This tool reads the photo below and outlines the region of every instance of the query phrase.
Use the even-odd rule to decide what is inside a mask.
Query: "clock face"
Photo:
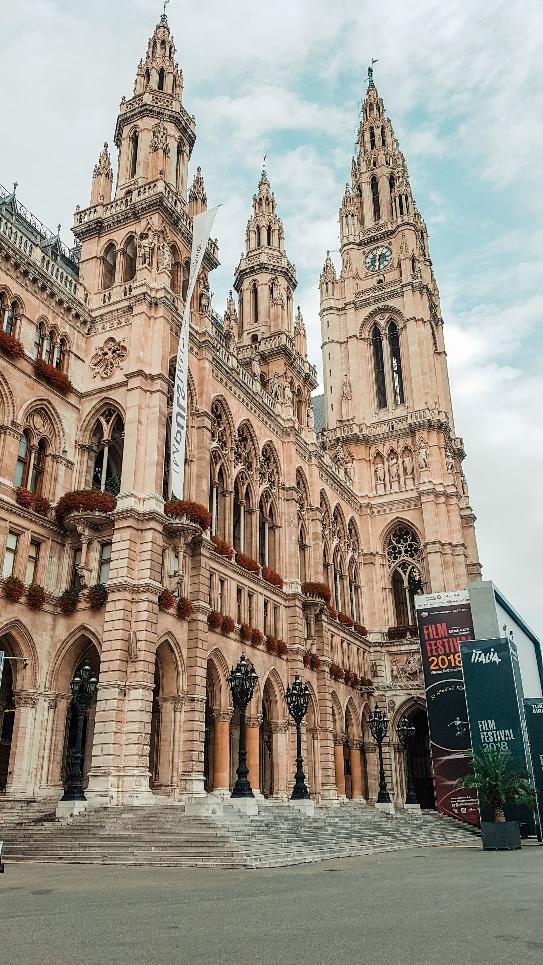
[[[373,272],[386,269],[390,265],[392,257],[391,249],[387,246],[380,246],[368,252],[365,258],[365,266],[367,270]]]

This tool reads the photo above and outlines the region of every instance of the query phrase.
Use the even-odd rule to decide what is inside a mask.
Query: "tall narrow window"
[[[29,439],[26,431],[21,435],[19,446],[14,480],[15,486],[26,487],[28,478],[29,460],[30,452]]]
[[[16,318],[17,318],[17,304],[14,300],[6,309],[3,319],[3,328],[6,333],[10,334],[14,334]]]
[[[236,589],[236,622],[241,625],[243,621],[243,589],[239,585]]]
[[[149,69],[146,69],[144,75],[144,79],[145,87],[148,87],[150,84],[150,73]]]
[[[112,545],[111,543],[106,543],[101,546],[99,573],[99,577],[98,582],[102,584],[106,584],[109,578],[111,557]]]
[[[129,178],[135,177],[137,172],[138,151],[139,145],[139,136],[138,131],[134,131],[130,138],[130,153],[129,174]]]
[[[381,125],[381,141],[382,147],[386,147],[386,136],[385,127]]]
[[[32,540],[30,543],[25,574],[25,584],[29,585],[33,583],[35,579],[36,572],[39,555],[40,544],[37,542]]]
[[[67,344],[65,338],[60,338],[56,346],[54,358],[54,364],[57,369],[62,370],[64,367],[67,351]]]
[[[105,290],[111,288],[114,284],[115,280],[116,266],[117,251],[114,243],[112,242],[106,246],[103,257],[103,277],[102,288]]]
[[[374,221],[379,221],[381,217],[380,207],[379,189],[377,179],[374,175],[371,180],[371,188],[373,209]]]
[[[183,160],[184,155],[183,152],[183,146],[179,141],[177,146],[176,165],[176,187],[177,191],[182,191]]]
[[[379,328],[375,326],[372,333],[372,339],[377,400],[377,405],[379,409],[385,408],[387,404],[385,374],[383,348],[382,337]]]
[[[165,79],[165,73],[164,69],[161,68],[159,71],[158,80],[158,90],[160,91],[164,91]]]
[[[258,323],[258,288],[255,282],[251,289],[252,313],[252,320],[253,324]]]
[[[372,126],[369,131],[370,135],[370,148],[371,150],[375,149],[376,146],[375,133],[374,127]]]
[[[39,322],[36,328],[35,333],[32,355],[33,359],[37,359],[42,357],[43,346],[45,339],[45,326],[43,322]]]
[[[272,245],[272,228],[270,224],[267,229],[267,245],[270,246]]]
[[[79,569],[81,565],[82,555],[82,548],[78,547],[74,551],[70,583],[70,589],[80,592],[81,588],[81,579]]]
[[[403,196],[404,195],[400,194],[398,199],[399,203],[399,213],[402,217],[404,213]]]
[[[130,236],[126,243],[124,251],[123,280],[125,282],[132,280],[136,273],[136,256],[137,258],[136,244],[134,236]]]
[[[12,576],[13,572],[18,541],[18,535],[9,531],[7,538],[2,573],[2,577],[5,579]]]
[[[399,339],[399,335],[397,326],[395,322],[390,322],[388,329],[388,336],[390,351],[392,378],[395,405],[401,405],[405,402]]]
[[[42,489],[44,471],[47,445],[45,440],[41,439],[35,452],[28,487],[31,491],[40,494]]]

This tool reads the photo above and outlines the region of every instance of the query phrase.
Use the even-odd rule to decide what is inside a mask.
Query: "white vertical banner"
[[[188,366],[190,325],[190,311],[191,299],[218,208],[217,206],[193,217],[193,235],[189,278],[179,341],[175,374],[171,437],[171,475],[173,496],[183,499],[187,419]]]

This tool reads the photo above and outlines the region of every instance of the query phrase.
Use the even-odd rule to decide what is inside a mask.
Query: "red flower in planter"
[[[253,647],[259,647],[263,645],[264,639],[264,635],[262,631],[253,627],[251,637]]]
[[[23,487],[17,487],[15,491],[15,498],[17,503],[25,508],[32,508],[35,500],[35,494],[31,491]]]
[[[37,584],[33,583],[27,588],[26,597],[28,605],[32,608],[37,610],[42,609],[45,601],[45,591],[43,587]]]
[[[23,581],[12,576],[10,576],[4,580],[3,584],[4,594],[6,598],[12,602],[16,602],[19,601],[25,591],[25,586]]]
[[[216,536],[212,536],[211,541],[213,544],[215,551],[220,555],[230,560],[233,560],[234,551],[232,546],[231,546],[225,541]]]
[[[61,610],[65,615],[69,615],[75,612],[80,599],[80,595],[78,591],[74,589],[66,589],[57,599],[57,604]]]
[[[163,589],[159,595],[158,600],[158,606],[161,611],[167,611],[171,610],[174,605],[175,601],[175,597],[171,591],[167,589]]]
[[[164,509],[164,513],[173,518],[185,518],[194,523],[200,526],[202,530],[206,530],[210,528],[211,524],[211,515],[208,509],[202,504],[187,500],[181,500],[173,498],[165,502]]]
[[[329,667],[329,672],[330,676],[334,679],[336,679],[336,674],[339,669],[338,665],[334,663],[331,663]]]
[[[98,583],[88,589],[87,594],[87,599],[91,610],[96,611],[102,608],[106,604],[108,596],[108,591],[105,585],[100,583]]]
[[[336,674],[336,679],[339,681],[343,681],[345,678],[345,672],[342,668],[338,668]]]
[[[266,639],[266,648],[269,653],[276,654],[278,653],[278,642],[274,635],[268,635]]]
[[[355,622],[354,624],[354,628],[357,633],[364,637],[366,637],[368,632],[366,627],[360,624]]]
[[[288,653],[288,647],[285,641],[279,640],[277,643],[277,650],[279,657],[285,657]]]
[[[302,593],[305,595],[319,598],[328,604],[331,599],[331,591],[328,585],[322,582],[314,581],[307,581],[301,584]]]
[[[247,624],[242,624],[240,628],[240,636],[243,641],[248,643],[252,642],[252,634],[253,632],[251,627]]]
[[[186,598],[180,597],[177,603],[177,615],[180,619],[187,620],[189,619],[192,613],[192,604],[190,600]]]
[[[34,498],[34,502],[33,507],[34,512],[42,516],[47,516],[51,509],[51,503],[47,498],[37,494]]]
[[[243,553],[236,553],[236,557],[235,562],[240,566],[250,572],[258,574],[260,569],[258,562],[247,555]]]
[[[311,654],[310,661],[310,666],[312,670],[316,671],[320,669],[321,664],[320,657],[316,654]]]
[[[331,618],[335,620],[339,619],[338,618],[338,614],[337,610],[333,607],[329,605],[327,605],[327,609]]]
[[[110,513],[115,510],[117,502],[116,497],[112,494],[106,491],[103,492],[96,489],[90,489],[88,490],[72,491],[65,494],[60,498],[55,508],[55,513],[58,523],[62,525],[65,517],[72,512],[93,512]]]
[[[311,660],[312,654],[308,651],[306,651],[303,655],[303,663],[305,667],[309,668],[311,665]]]
[[[214,631],[218,631],[222,629],[223,615],[218,611],[211,611],[208,616],[208,625],[210,629]]]
[[[349,627],[353,626],[353,619],[343,612],[338,612],[337,618],[342,625]]]
[[[360,681],[359,676],[355,673],[351,673],[350,678],[350,683],[353,688],[355,688],[359,685]]]
[[[233,618],[229,616],[224,616],[222,620],[221,629],[222,633],[227,636],[235,631],[235,622]]]
[[[264,580],[273,585],[281,589],[283,588],[284,582],[283,578],[279,574],[269,567],[265,566],[262,570],[262,575]]]
[[[37,359],[34,363],[34,370],[37,376],[45,381],[60,393],[66,395],[73,390],[73,386],[68,376],[59,369],[41,359]]]
[[[14,358],[20,358],[24,356],[24,349],[21,341],[11,334],[0,330],[0,350]]]

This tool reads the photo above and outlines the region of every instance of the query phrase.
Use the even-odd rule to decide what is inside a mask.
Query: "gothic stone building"
[[[187,187],[196,123],[183,104],[183,80],[166,16],[161,17],[138,68],[132,97],[122,99],[113,137],[118,154],[116,185],[106,144],[94,169],[89,205],[74,212],[75,247],[70,251],[28,212],[13,193],[3,191],[0,203],[0,565],[2,569],[0,648],[7,654],[0,697],[0,788],[7,798],[60,800],[74,735],[71,681],[86,660],[99,682],[84,727],[84,780],[90,805],[196,799],[212,792],[228,793],[235,777],[239,727],[226,676],[244,650],[254,664],[259,680],[248,711],[247,743],[251,785],[263,796],[286,799],[293,784],[295,741],[283,694],[296,673],[308,682],[312,697],[302,732],[309,791],[318,802],[377,797],[377,761],[367,721],[376,703],[387,709],[391,726],[384,746],[388,783],[398,806],[405,798],[405,776],[396,727],[404,714],[416,725],[414,764],[418,801],[432,807],[433,795],[413,603],[414,593],[463,588],[480,575],[472,513],[462,470],[463,444],[454,431],[439,297],[424,222],[414,202],[405,161],[370,73],[352,168],[340,209],[341,273],[327,255],[320,280],[324,396],[316,397],[316,370],[307,358],[304,320],[295,306],[296,274],[267,174],[262,172],[247,225],[245,246],[222,319],[210,309],[209,275],[218,264],[218,242],[210,240],[191,303],[185,499],[209,508],[210,527],[168,514],[172,378],[188,277],[193,217],[208,204],[200,169]],[[306,591],[310,581],[329,585],[330,604]]]

